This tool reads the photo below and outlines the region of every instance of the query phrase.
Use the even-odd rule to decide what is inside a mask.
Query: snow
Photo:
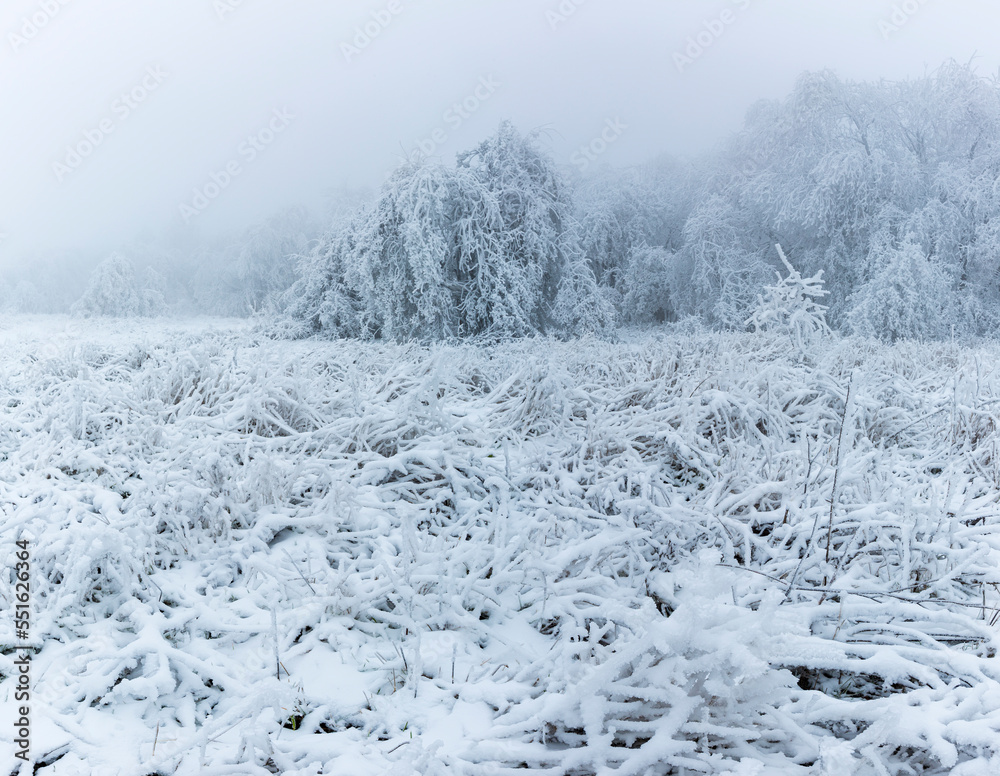
[[[0,554],[12,569],[14,540],[28,538],[32,552],[33,757],[52,756],[40,774],[503,774],[528,769],[555,774],[986,774],[1000,767],[1000,671],[997,667],[998,558],[997,347],[880,343],[776,326],[751,335],[672,330],[566,343],[544,338],[487,346],[267,340],[246,321],[120,321],[30,317],[3,320],[0,330]],[[13,618],[0,618],[0,719],[13,719]],[[0,609],[12,607],[12,576],[3,574]],[[11,742],[0,736],[0,763],[13,762]]]

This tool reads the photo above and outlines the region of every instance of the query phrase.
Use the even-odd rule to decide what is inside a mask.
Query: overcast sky
[[[491,133],[502,118],[510,118],[522,129],[547,128],[551,154],[567,167],[582,166],[577,150],[602,136],[613,139],[595,163],[626,165],[664,154],[685,155],[705,150],[739,128],[744,112],[756,99],[783,97],[802,71],[831,68],[846,78],[896,78],[920,75],[950,58],[967,61],[976,55],[981,74],[997,73],[1000,5],[993,0],[717,0],[37,0],[5,0],[0,7],[0,234],[0,262],[10,262],[43,247],[109,249],[142,233],[180,229],[209,234],[243,225],[294,203],[322,207],[324,192],[335,188],[377,186],[406,153],[420,147],[446,159]]]

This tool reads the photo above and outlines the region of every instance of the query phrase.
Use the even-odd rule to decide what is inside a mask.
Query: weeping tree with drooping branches
[[[540,150],[536,135],[522,136],[506,121],[492,137],[458,156],[454,167],[425,160],[408,160],[387,180],[375,202],[326,236],[312,255],[300,264],[301,278],[286,297],[288,315],[303,332],[323,335],[432,340],[471,337],[508,338],[552,331],[578,321],[577,311],[593,301],[601,316],[589,316],[587,326],[599,329],[614,316],[600,296],[590,267],[582,263],[569,192],[551,159]]]

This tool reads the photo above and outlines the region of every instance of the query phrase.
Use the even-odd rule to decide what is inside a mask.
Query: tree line
[[[780,242],[793,269],[812,278],[823,272],[829,325],[843,332],[891,340],[989,336],[1000,322],[1000,94],[997,79],[981,77],[971,66],[950,62],[923,77],[902,81],[849,81],[827,71],[804,74],[784,100],[762,101],[750,108],[742,128],[712,153],[690,161],[665,157],[627,169],[604,168],[588,177],[555,164],[538,132],[522,134],[509,122],[452,161],[412,158],[400,165],[374,196],[353,200],[322,230],[299,208],[264,221],[230,243],[187,251],[199,268],[172,276],[167,257],[160,276],[127,269],[127,251],[98,268],[74,309],[81,314],[137,314],[184,307],[210,313],[266,315],[287,335],[429,340],[559,334],[607,333],[620,326],[653,326],[692,318],[719,329],[745,329],[777,270],[785,271],[773,246]],[[38,292],[22,283],[0,286],[0,306],[23,309],[37,302]]]

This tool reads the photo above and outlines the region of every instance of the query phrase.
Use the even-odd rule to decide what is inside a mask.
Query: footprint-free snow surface
[[[1000,772],[1000,663],[997,659],[999,350],[830,340],[813,358],[795,354],[780,337],[671,332],[622,342],[534,340],[486,347],[271,341],[244,324],[211,322],[90,323],[40,318],[4,322],[0,358],[0,609],[0,764],[13,770],[15,541],[27,541],[31,551],[32,753],[39,774],[434,774],[729,774],[733,776],[895,774],[983,776]]]

